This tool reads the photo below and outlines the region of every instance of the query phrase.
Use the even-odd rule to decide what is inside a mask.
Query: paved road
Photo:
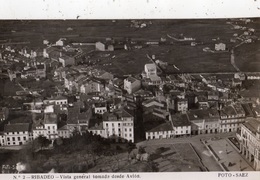
[[[226,138],[231,136],[235,136],[235,133],[222,133],[220,134],[206,134],[198,135],[191,137],[187,137],[170,139],[150,140],[137,143],[137,146],[148,146],[170,144],[187,143],[191,143],[194,148],[200,157],[204,166],[210,171],[222,171],[221,167],[218,164],[210,153],[200,140],[208,140],[212,138]]]

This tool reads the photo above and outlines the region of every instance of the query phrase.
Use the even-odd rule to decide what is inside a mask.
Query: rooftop
[[[30,124],[28,123],[17,123],[15,124],[6,124],[4,128],[4,132],[22,132],[29,131],[30,129]]]
[[[172,123],[174,127],[175,127],[190,126],[191,124],[186,115],[187,114],[184,114],[180,115],[173,115],[172,118]]]
[[[152,132],[167,131],[172,131],[173,129],[173,128],[170,122],[166,122],[152,129],[147,131],[148,132]]]
[[[248,129],[254,134],[256,134],[257,131],[260,126],[260,121],[255,119],[250,119],[250,120],[244,123],[243,125]]]
[[[57,115],[53,113],[48,113],[44,114],[44,124],[57,124]]]
[[[219,113],[217,109],[207,109],[203,110],[199,109],[200,110],[191,110],[187,112],[187,116],[190,121],[202,120],[209,121],[215,121],[219,119]]]
[[[136,82],[134,81],[139,81],[139,80],[133,77],[129,76],[130,77],[126,78],[126,81],[128,81],[132,83]]]

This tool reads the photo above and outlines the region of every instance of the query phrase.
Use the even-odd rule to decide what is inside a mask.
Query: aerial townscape
[[[70,173],[133,172],[246,171],[260,171],[260,18],[241,19],[182,20],[0,20],[0,161],[1,173]]]

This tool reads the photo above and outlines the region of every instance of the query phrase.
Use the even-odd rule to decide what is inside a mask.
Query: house
[[[67,126],[70,131],[70,133],[77,132],[82,133],[82,132],[87,130],[89,123],[90,120],[92,116],[92,108],[89,106],[81,102],[75,102],[72,107],[69,107],[68,109],[67,122]]]
[[[226,49],[226,44],[222,43],[217,43],[219,44],[215,44],[215,50],[218,51],[225,51]]]
[[[44,127],[47,131],[46,135],[47,139],[49,139],[53,140],[57,138],[58,138],[57,125],[58,121],[57,116],[55,113],[48,113],[44,114],[44,123],[43,121]]]
[[[251,74],[247,74],[247,80],[260,80],[260,74],[256,73],[249,73]]]
[[[200,109],[205,109],[209,108],[209,105],[207,96],[203,95],[199,95],[195,97],[195,103],[197,104]]]
[[[115,110],[111,113],[104,113],[103,116],[103,127],[105,130],[105,136],[106,138],[110,138],[121,139],[126,140],[130,142],[134,142],[134,117],[130,111],[128,110],[121,108],[123,109],[119,109]]]
[[[9,115],[9,109],[6,107],[0,107],[0,122],[7,120]]]
[[[71,133],[69,127],[66,125],[63,126],[57,129],[58,137],[65,138],[70,138],[72,134]]]
[[[87,93],[98,92],[103,92],[105,89],[103,83],[93,78],[86,78],[83,80],[78,82],[80,87],[80,93],[89,94]]]
[[[200,110],[191,110],[186,113],[187,116],[189,121],[191,122],[191,134],[195,135],[202,134],[218,133],[219,131],[219,118],[220,120],[219,111],[218,113],[217,109],[202,109],[204,110],[198,109]]]
[[[134,142],[134,117],[130,111],[126,109],[122,108],[121,109],[117,109],[112,112],[105,112],[103,115],[102,119],[102,123],[95,123],[95,126],[90,127],[88,130],[94,134],[99,135],[105,138],[113,139],[116,141],[123,141],[127,140],[129,142]]]
[[[75,58],[72,56],[70,56],[63,54],[59,57],[59,62],[61,63],[63,67],[75,65]]]
[[[146,77],[150,78],[150,76],[158,75],[157,74],[157,68],[155,64],[153,63],[151,64],[145,64],[144,70],[145,68]]]
[[[181,98],[177,98],[175,101],[175,111],[185,113],[188,109],[188,100],[186,98],[182,99]]]
[[[220,111],[220,127],[219,132],[235,132],[239,129],[241,124],[244,122],[245,122],[245,111],[242,106],[241,103],[233,103],[233,104],[226,106],[223,107]]]
[[[94,113],[97,114],[105,114],[103,113],[107,112],[107,104],[104,102],[100,103],[95,103],[94,106]]]
[[[114,51],[114,46],[111,44],[99,42],[96,42],[95,46],[97,51]]]
[[[64,46],[64,44],[66,40],[66,38],[61,38],[57,41],[56,41],[55,45],[58,46]]]
[[[114,75],[106,71],[102,70],[94,69],[96,70],[94,70],[91,72],[92,76],[93,76],[99,79],[108,80],[113,80],[114,79]]]
[[[191,134],[191,123],[188,119],[186,115],[187,114],[180,114],[182,115],[176,114],[174,115],[170,115],[169,118],[170,116],[170,121],[172,125],[173,129],[173,137],[177,137],[190,136]]]
[[[174,134],[173,128],[171,122],[166,122],[162,124],[161,124],[158,126],[152,129],[145,132],[146,140],[153,139],[163,139],[172,138]]]
[[[5,144],[2,145],[6,145],[9,146],[16,145],[21,145],[25,144],[31,140],[30,129],[30,124],[28,123],[16,123],[14,124],[7,124],[4,126],[4,130]]]
[[[133,77],[129,76],[128,78],[124,79],[124,89],[129,93],[127,94],[131,94],[135,92],[141,88],[141,81]]]
[[[68,103],[68,98],[60,95],[53,98],[50,98],[46,100],[43,101],[44,104],[48,104],[61,105],[67,105]]]
[[[36,67],[36,76],[39,78],[46,78],[46,65],[44,64],[37,64]]]
[[[92,133],[94,135],[100,135],[101,137],[105,137],[106,136],[105,133],[105,129],[103,127],[103,123],[98,123],[100,124],[96,123],[95,124],[95,125],[88,128],[88,131]]]

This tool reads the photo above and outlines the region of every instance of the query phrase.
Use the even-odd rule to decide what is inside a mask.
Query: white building
[[[215,109],[207,109],[203,110],[199,109],[200,110],[192,110],[188,111],[186,115],[187,115],[188,119],[191,123],[191,133],[194,135],[203,134],[218,133],[219,131],[219,119],[220,119],[218,111]]]
[[[225,51],[226,49],[226,44],[222,43],[217,43],[219,44],[215,44],[215,50],[218,51]]]
[[[174,137],[190,136],[191,134],[191,124],[186,115],[187,114],[181,114],[183,115],[178,116],[180,115],[170,116],[170,121],[172,124],[173,129],[174,133]]]
[[[52,98],[45,100],[44,99],[44,104],[48,104],[63,105],[67,105],[68,103],[68,99],[65,97],[61,96],[57,96],[57,97]]]
[[[172,138],[174,135],[174,131],[171,123],[169,122],[165,122],[167,123],[164,123],[150,130],[146,131],[146,138],[147,140],[152,139],[163,139]]]
[[[30,131],[30,127],[29,123],[18,123],[14,124],[6,124],[4,128],[4,136],[1,137],[3,143],[3,138],[4,140],[4,144],[1,145],[5,145],[9,146],[14,145],[21,145],[25,144],[31,140]]]
[[[252,163],[255,170],[258,171],[260,170],[260,121],[258,120],[253,119],[246,122],[241,125],[240,145],[240,152],[248,159],[250,163]]]
[[[44,114],[44,120],[38,124],[34,124],[33,131],[33,137],[34,139],[40,136],[43,136],[47,138],[48,139],[53,140],[57,138],[58,138],[57,125],[57,115],[53,113],[48,113]]]
[[[116,141],[121,140],[123,141],[126,140],[130,142],[134,142],[134,117],[125,109],[118,109],[114,111],[112,112],[114,113],[109,113],[107,112],[103,114],[103,120],[102,124],[97,124],[93,127],[89,128],[89,131],[93,133],[101,136],[105,138],[115,139]]]
[[[145,72],[147,77],[150,78],[150,76],[158,75],[157,74],[157,69],[155,64],[153,63],[151,64],[145,64],[145,68],[144,66]]]
[[[241,124],[244,122],[245,122],[245,112],[241,104],[239,103],[235,103],[237,104],[231,104],[233,105],[223,107],[220,111],[220,127],[219,132],[235,132],[239,129]]]
[[[184,113],[187,111],[188,111],[188,100],[186,99],[177,99],[176,102],[176,111]]]
[[[141,88],[141,81],[133,77],[129,76],[128,78],[124,79],[124,89],[129,93],[127,94],[131,94],[135,92]]]

